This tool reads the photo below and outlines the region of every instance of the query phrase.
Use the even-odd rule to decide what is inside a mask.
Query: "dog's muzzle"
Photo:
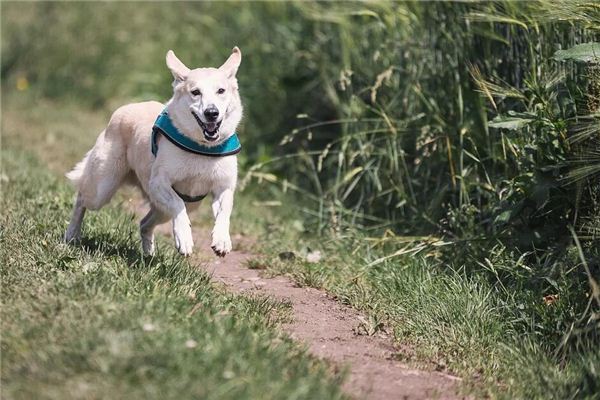
[[[203,122],[197,114],[193,111],[190,111],[196,120],[198,124],[202,129],[204,134],[204,138],[208,141],[213,141],[217,140],[219,136],[218,133],[222,121],[216,122]]]

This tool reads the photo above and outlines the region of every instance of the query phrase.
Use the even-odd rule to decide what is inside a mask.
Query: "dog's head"
[[[242,108],[238,90],[236,74],[241,61],[241,53],[238,47],[234,47],[230,56],[220,68],[199,68],[191,70],[182,63],[175,55],[173,51],[169,50],[166,56],[166,63],[174,77],[173,87],[174,93],[167,106],[168,113],[176,127],[184,134],[209,146],[219,144],[233,134],[242,117]]]

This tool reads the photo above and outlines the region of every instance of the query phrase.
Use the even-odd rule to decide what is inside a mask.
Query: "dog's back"
[[[160,102],[151,102],[133,103],[121,107],[114,112],[107,127],[99,136],[94,146],[78,164],[66,175],[69,179],[78,189],[82,196],[83,203],[86,208],[94,210],[99,209],[109,201],[130,172],[136,169],[135,166],[146,165],[152,162],[152,155],[150,149],[151,134],[153,123],[164,107]]]

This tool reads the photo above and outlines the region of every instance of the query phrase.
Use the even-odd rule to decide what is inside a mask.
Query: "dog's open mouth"
[[[191,112],[199,125],[202,129],[204,134],[204,138],[209,141],[213,141],[217,140],[219,136],[218,133],[222,121],[216,122],[203,122],[197,114],[193,111]]]

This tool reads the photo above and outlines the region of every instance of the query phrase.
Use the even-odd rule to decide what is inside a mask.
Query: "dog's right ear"
[[[173,75],[176,81],[180,82],[186,79],[190,71],[190,69],[183,64],[176,56],[172,50],[169,50],[166,55],[166,63],[168,67]]]
[[[232,52],[228,59],[225,62],[219,69],[223,71],[227,74],[228,78],[234,78],[240,65],[241,61],[241,51],[236,45],[232,50]]]

